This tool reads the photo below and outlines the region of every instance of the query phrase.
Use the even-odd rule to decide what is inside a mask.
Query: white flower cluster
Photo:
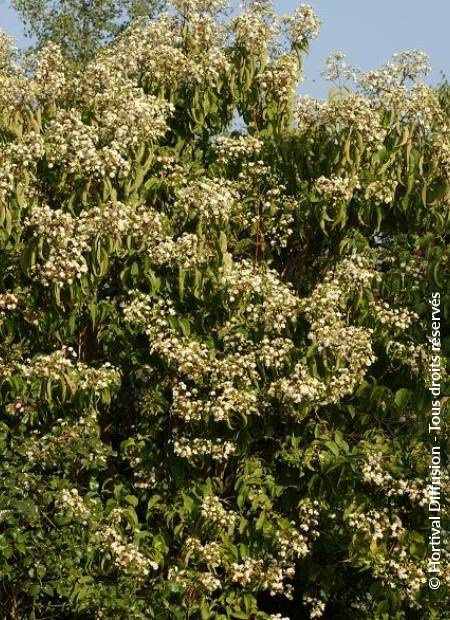
[[[429,134],[438,120],[442,122],[442,116],[443,112],[436,93],[432,88],[424,84],[419,84],[414,85],[410,90],[403,86],[385,92],[381,98],[379,106],[384,106],[385,109],[395,113],[396,117],[401,120],[402,125],[409,123],[418,125],[422,134]],[[444,155],[446,148],[444,145]],[[444,144],[448,142],[448,138]]]
[[[327,107],[327,103],[319,99],[316,99],[307,95],[299,95],[296,99],[293,111],[294,113],[294,118],[296,119],[298,128],[304,131],[323,123],[323,118]]]
[[[373,280],[377,278],[377,275],[366,257],[358,255],[353,255],[350,257],[344,258],[337,266],[334,272],[332,271],[328,272],[324,278],[325,284],[332,283],[341,287],[342,293],[347,293],[356,287],[365,288],[370,287]],[[320,288],[318,286],[316,290]]]
[[[160,567],[156,562],[147,557],[141,552],[136,544],[125,541],[121,535],[113,528],[104,524],[99,530],[98,535],[103,545],[105,545],[112,555],[118,568],[126,571],[131,570],[134,576],[144,578],[148,576],[152,570],[156,570]]]
[[[0,523],[5,520],[5,518],[9,515],[11,515],[13,511],[10,509],[0,509]]]
[[[295,567],[294,563],[288,562],[271,558],[261,575],[263,589],[268,590],[270,595],[270,596],[283,595],[289,600],[293,600],[293,585],[284,583],[288,579],[292,579],[295,575]]]
[[[168,224],[165,218],[154,209],[144,204],[140,205],[127,204],[117,201],[110,201],[99,206],[92,207],[81,212],[77,220],[76,236],[87,239],[99,238],[107,238],[111,243],[111,239],[119,240],[128,237],[132,238],[137,251],[149,251],[154,246],[165,240],[165,234],[168,230]]]
[[[416,248],[414,254],[410,253],[406,254],[401,246],[398,248],[391,248],[387,247],[378,249],[379,265],[386,269],[387,277],[394,275],[399,279],[403,287],[407,286],[416,288],[420,285],[422,277],[427,272],[428,264],[426,258],[420,255]]]
[[[410,366],[412,373],[416,375],[430,367],[430,349],[425,345],[416,345],[412,343],[405,344],[397,341],[391,341],[388,351],[392,365],[399,361],[406,366]]]
[[[415,561],[411,561],[409,550],[399,546],[393,550],[391,557],[384,557],[379,560],[379,565],[373,568],[374,575],[378,578],[388,587],[392,589],[401,588],[404,592],[411,605],[415,608],[418,604],[416,600],[418,592],[427,584],[427,575],[425,561],[419,566]]]
[[[245,315],[249,322],[262,325],[267,333],[279,333],[285,329],[288,324],[296,319],[299,307],[299,299],[294,293],[291,286],[282,282],[274,270],[258,268],[248,261],[242,261],[233,265],[231,269],[222,269],[220,277],[228,296],[229,304],[239,303],[239,310]]]
[[[322,74],[326,80],[341,84],[348,79],[352,81],[356,79],[357,73],[352,67],[348,65],[345,54],[341,52],[333,52],[327,55],[325,62],[327,71]]]
[[[144,329],[150,340],[150,352],[160,356],[177,373],[172,382],[172,398],[171,413],[177,418],[186,422],[211,419],[218,421],[226,420],[233,414],[245,414],[258,413],[257,397],[251,384],[251,377],[255,378],[256,361],[254,353],[248,356],[237,355],[234,351],[222,357],[214,357],[205,343],[185,336],[179,336],[169,325],[168,319],[176,313],[171,304],[163,300],[153,303],[150,297],[133,293],[131,302],[123,305],[125,317],[129,321]],[[177,448],[185,457],[205,453],[223,454],[223,446],[215,448],[199,439],[190,442],[185,437],[182,443],[178,438]],[[197,387],[189,382],[199,383]]]
[[[384,180],[383,182],[379,181],[375,181],[367,185],[365,189],[365,199],[367,200],[372,199],[379,203],[392,204],[394,201],[396,188],[398,184],[398,181],[388,180]]]
[[[287,248],[289,240],[293,233],[294,211],[298,208],[299,204],[296,199],[289,197],[283,197],[281,201],[273,202],[265,201],[264,206],[265,210],[270,208],[270,215],[264,224],[265,230],[264,237],[267,238],[272,248]],[[269,223],[267,226],[267,220]]]
[[[129,148],[144,144],[155,143],[166,134],[167,126],[167,120],[175,109],[171,104],[154,96],[145,94],[142,89],[129,84],[118,92],[113,101],[108,97],[105,102],[103,97],[95,101],[100,118],[97,122],[100,132],[100,138],[103,143],[107,139],[111,140],[110,144],[121,153],[126,152]]]
[[[17,67],[9,67],[10,71],[0,72],[0,83],[1,87],[0,94],[0,109],[5,116],[5,119],[12,118],[17,111],[25,108],[33,103],[33,85],[23,71]]]
[[[40,159],[44,154],[44,141],[40,133],[30,128],[25,134],[6,144],[0,149],[0,158],[9,169],[9,171],[15,171],[16,173],[20,170],[24,170],[28,169]],[[21,178],[21,183],[23,186],[25,179]]]
[[[269,395],[296,404],[306,403],[315,405],[338,402],[342,398],[352,393],[356,386],[363,378],[367,369],[375,360],[371,344],[373,330],[346,325],[344,320],[347,298],[356,285],[363,287],[368,287],[375,276],[375,272],[368,268],[367,262],[361,257],[355,256],[340,263],[335,272],[329,271],[310,297],[301,301],[301,308],[311,325],[310,337],[318,352],[333,354],[335,366],[330,377],[322,379],[313,376],[308,368],[301,362],[297,363],[289,378],[283,378],[273,383],[268,391]]]
[[[296,404],[308,403],[311,404],[324,404],[327,388],[326,384],[310,374],[309,370],[300,363],[297,363],[290,374],[289,378],[283,378],[273,383],[269,388],[268,395],[272,397],[277,397],[284,401],[290,402]]]
[[[383,467],[384,455],[380,452],[371,452],[366,457],[362,465],[361,471],[363,480],[382,488],[385,492],[387,497],[399,496],[408,496],[412,502],[414,502],[421,506],[425,506],[431,499],[430,491],[421,479],[417,478],[409,480],[405,479],[396,479]]]
[[[12,37],[2,30],[0,28],[0,76],[10,71],[13,59],[15,54],[14,41],[13,37]]]
[[[183,233],[179,238],[166,237],[149,249],[149,254],[155,266],[162,266],[166,265],[171,267],[178,266],[184,269],[189,269],[203,265],[208,262],[211,255],[209,248],[204,246],[196,234],[188,233]]]
[[[81,112],[74,109],[70,110],[63,110],[59,109],[55,118],[48,123],[48,136],[46,142],[46,157],[50,168],[57,166],[64,167],[70,174],[102,176],[109,176],[113,179],[120,171],[123,175],[129,171],[129,163],[118,150],[105,146],[97,149],[97,145],[101,142],[97,126],[85,124],[82,119]]]
[[[335,366],[330,377],[319,378],[312,375],[305,365],[298,362],[288,377],[282,377],[269,386],[268,396],[296,404],[306,403],[315,405],[336,402],[352,392],[374,360],[371,345],[372,330],[347,325],[344,319],[348,298],[356,283],[364,288],[370,285],[376,274],[361,257],[343,260],[334,273],[330,272],[309,298],[301,300],[293,293],[291,288],[282,283],[275,272],[255,270],[251,263],[239,263],[221,273],[221,279],[227,294],[225,300],[231,307],[231,317],[223,327],[225,348],[222,354],[212,354],[205,343],[186,336],[179,336],[169,327],[168,318],[175,311],[163,302],[152,305],[151,299],[139,295],[124,309],[127,319],[144,327],[150,339],[150,350],[163,358],[178,373],[172,383],[172,400],[171,413],[180,420],[189,423],[202,420],[224,421],[235,415],[259,414],[261,405],[254,386],[259,382],[258,363],[275,370],[281,370],[288,359],[289,351],[296,345],[289,339],[277,336],[302,310],[311,325],[311,338],[318,352],[328,356],[333,355]],[[265,333],[259,343],[236,337],[242,314],[252,322],[264,327]],[[183,455],[196,455],[199,448],[196,442],[182,443]]]
[[[41,436],[36,432],[32,432],[26,452],[26,456],[30,462],[41,466],[61,459],[66,460],[65,453],[71,449],[76,451],[78,446],[91,444],[90,451],[87,457],[91,462],[95,461],[99,464],[105,464],[107,460],[107,450],[103,443],[92,444],[92,440],[98,436],[98,414],[94,408],[75,420],[58,419],[55,426],[47,433]],[[21,405],[22,411],[29,410],[31,406]]]
[[[196,538],[188,537],[185,542],[185,547],[188,553],[196,556],[210,567],[215,568],[219,566],[223,563],[223,551],[219,543],[214,541],[202,544],[200,540]]]
[[[14,293],[9,292],[0,293],[0,316],[8,311],[12,311],[16,309],[19,301],[17,297]]]
[[[331,54],[327,62],[328,68],[328,78],[341,84],[341,80],[350,80],[356,83],[358,93],[345,94],[325,104],[316,101],[314,106],[309,106],[312,113],[305,109],[299,111],[299,124],[304,127],[311,125],[315,120],[325,127],[326,119],[340,129],[354,126],[369,149],[380,147],[388,130],[401,131],[407,121],[417,125],[425,132],[429,132],[436,120],[444,121],[436,93],[429,87],[416,81],[420,75],[426,75],[429,70],[427,54],[418,50],[412,50],[393,55],[393,62],[386,63],[380,69],[363,73],[347,64],[342,53]],[[386,112],[390,114],[388,129],[381,127],[382,116],[387,121]],[[413,82],[411,89],[405,84],[409,81]]]
[[[318,527],[320,514],[319,507],[319,502],[316,500],[312,500],[307,498],[302,500],[299,505],[299,517],[301,520],[300,529],[305,532],[310,532],[310,535],[315,538],[318,534],[317,525]]]
[[[242,13],[235,18],[232,23],[235,35],[237,48],[248,54],[253,53],[259,55],[267,51],[268,44],[277,32],[276,28],[265,20],[263,15],[261,15],[256,12],[249,12],[247,13]]]
[[[372,510],[365,513],[351,513],[348,517],[349,526],[369,536],[376,541],[385,539],[386,537],[389,539],[394,538],[399,539],[404,534],[405,530],[400,517],[395,514],[391,515],[387,509],[381,509],[379,510]]]
[[[159,20],[152,22],[145,20],[138,20],[117,39],[114,45],[104,50],[87,68],[80,89],[85,99],[93,99],[97,93],[106,91],[118,83],[118,89],[131,78],[137,81],[138,75],[160,86],[174,85],[178,78],[183,72],[187,57],[179,48],[182,41],[180,34],[175,30],[174,20],[163,14]]]
[[[181,458],[185,458],[189,461],[194,460],[200,456],[209,456],[214,460],[221,462],[228,460],[229,456],[234,453],[235,447],[233,443],[219,439],[215,441],[207,439],[195,438],[179,437],[173,441],[174,453]]]
[[[78,386],[80,390],[90,391],[97,393],[107,388],[116,387],[120,384],[120,371],[112,366],[109,362],[104,363],[100,368],[93,368],[79,361],[76,366],[76,370],[80,377]]]
[[[290,351],[294,348],[294,344],[292,340],[285,338],[269,338],[268,336],[264,336],[256,351],[256,358],[267,368],[281,369],[285,364]]]
[[[100,368],[92,368],[82,362],[74,363],[72,359],[76,354],[71,347],[65,347],[47,355],[38,355],[28,360],[20,367],[23,375],[28,383],[48,380],[63,385],[70,381],[70,388],[97,393],[107,388],[114,389],[120,382],[120,372],[108,362],[104,363]]]
[[[62,347],[62,348],[48,355],[43,354],[35,356],[33,359],[28,359],[23,366],[23,372],[31,381],[35,378],[60,378],[74,366],[72,359],[77,356],[72,347]]]
[[[323,176],[316,179],[314,183],[314,191],[321,199],[330,203],[334,207],[343,202],[349,202],[353,195],[354,189],[357,184],[354,179],[342,177],[339,177],[334,175],[328,178]]]
[[[179,374],[183,375],[187,378],[193,380],[199,379],[209,371],[210,354],[205,344],[192,340],[187,337],[179,337],[170,332],[160,333],[156,333],[156,325],[151,324],[146,331],[151,338],[150,353],[156,353],[166,360],[168,364],[173,365],[177,370]]]
[[[262,159],[256,161],[243,161],[238,177],[237,184],[241,198],[239,210],[235,213],[235,221],[243,226],[251,230],[250,234],[255,234],[254,229],[261,238],[261,242],[269,243],[272,248],[281,248],[286,247],[289,239],[293,233],[294,214],[300,205],[299,200],[286,194],[286,186],[280,183]]]
[[[319,33],[319,28],[321,23],[316,14],[312,5],[308,4],[300,4],[292,16],[284,16],[283,21],[286,26],[287,26],[289,38],[293,47],[302,49],[307,41],[317,37]]]
[[[343,97],[324,102],[315,100],[308,97],[298,97],[295,113],[299,129],[304,130],[317,126],[328,133],[333,129],[336,134],[350,135],[350,132],[355,132],[361,137],[361,144],[365,144],[368,149],[378,149],[383,145],[386,135],[386,131],[383,126],[383,120],[380,111],[374,108],[371,102],[367,97],[357,94],[349,94]]]
[[[69,510],[76,515],[82,517],[86,518],[90,515],[90,511],[86,505],[83,499],[76,488],[69,489],[63,489],[61,492],[61,497],[55,502],[57,507],[65,510]],[[87,522],[85,519],[85,523]]]
[[[207,83],[209,87],[214,86],[220,89],[230,69],[230,64],[221,44],[222,37],[218,34],[211,17],[194,12],[188,14],[182,23],[171,15],[164,14],[157,21],[139,20],[107,51],[91,66],[91,73],[95,76],[100,73],[104,75],[103,81],[115,83],[119,78],[126,79],[130,76],[138,83],[141,76],[149,89],[158,94],[163,94],[184,87],[190,90],[195,85]]]
[[[418,50],[410,50],[394,54],[391,61],[382,66],[380,70],[373,70],[359,75],[357,80],[362,89],[369,93],[377,94],[381,92],[392,91],[403,86],[406,80],[410,80],[414,82],[420,75],[427,75],[430,71],[428,55],[422,51]]]
[[[230,577],[232,581],[236,581],[245,589],[251,582],[259,582],[260,586],[263,590],[268,590],[271,596],[275,596],[281,594],[289,599],[293,599],[293,589],[291,584],[286,584],[285,581],[294,577],[295,573],[295,567],[293,563],[288,562],[270,557],[265,561],[261,559],[248,557],[241,563],[232,563],[230,569]]]
[[[211,573],[207,572],[202,572],[197,577],[200,582],[205,589],[209,592],[213,592],[216,590],[221,589],[222,584],[219,578]]]
[[[208,405],[208,402],[198,399],[199,390],[195,387],[188,387],[184,381],[175,381],[172,387],[172,404],[171,411],[176,417],[187,422],[199,421],[205,416],[205,409]]]
[[[254,185],[258,187],[261,183],[267,186],[270,181],[275,195],[281,194],[281,190],[279,180],[273,175],[269,166],[265,164],[263,160],[259,159],[255,161],[243,161],[241,171],[238,175],[238,179],[242,182],[241,185],[242,189],[247,190]]]
[[[24,63],[20,66],[13,63],[16,53],[13,47],[8,46],[3,36],[0,45],[0,83],[1,87],[0,94],[0,108],[12,114],[25,106],[34,107],[52,102],[66,95],[68,81],[66,75],[66,67],[59,47],[50,41],[33,56],[26,57]]]
[[[387,302],[383,302],[379,304],[375,303],[374,306],[377,318],[382,325],[386,325],[403,331],[409,328],[413,322],[419,319],[417,313],[413,312],[406,308],[391,308]]]
[[[421,565],[411,560],[409,551],[400,543],[405,530],[399,515],[389,515],[388,511],[384,509],[379,511],[373,510],[366,514],[362,513],[349,515],[349,525],[364,536],[367,543],[376,548],[376,553],[372,553],[369,564],[375,577],[380,580],[387,587],[394,589],[400,586],[411,603],[415,605],[415,599],[418,592],[427,582],[425,567],[425,560]],[[395,538],[395,544],[382,544],[378,545],[378,541],[390,542]]]
[[[46,129],[45,151],[49,167],[63,167],[71,174],[113,178],[117,175],[129,173],[130,165],[126,157],[128,150],[132,147],[153,142],[162,137],[167,129],[167,119],[172,111],[171,104],[144,94],[142,90],[131,85],[126,88],[122,87],[118,92],[113,91],[114,95],[96,94],[91,102],[96,114],[90,124],[86,123],[80,111],[75,108],[66,110],[58,109],[55,116],[49,123]]]
[[[1,150],[0,151],[0,160],[1,164],[0,173],[0,201],[4,202],[9,197],[13,194],[15,187],[15,174],[18,166],[6,160]]]
[[[207,371],[213,373],[217,376],[212,378],[207,400],[198,398],[198,391],[195,387],[188,389],[183,381],[175,382],[172,389],[173,398],[171,411],[174,416],[187,422],[203,420],[211,418],[217,422],[228,420],[233,414],[258,415],[257,396],[250,389],[246,389],[246,381],[240,381],[239,387],[233,386],[233,379],[227,379],[227,368],[232,372],[234,368],[227,362],[232,361],[227,358],[213,362]],[[239,358],[239,371],[245,370],[245,358]],[[219,376],[216,374],[218,365],[221,367]]]
[[[220,498],[214,495],[208,495],[203,498],[201,509],[201,514],[206,523],[221,527],[229,532],[233,531],[237,524],[238,520],[238,514],[225,508],[220,500]]]
[[[67,68],[61,50],[58,45],[50,41],[42,49],[37,52],[35,60],[35,65],[33,73],[33,80],[35,83],[36,97],[39,102],[44,103],[61,98],[65,93],[67,86],[67,77],[66,79]]]
[[[181,569],[177,566],[169,567],[168,575],[168,579],[174,581],[186,590],[194,591],[198,589],[199,584],[210,593],[222,588],[222,584],[219,578],[209,571],[198,571],[192,572]]]
[[[171,186],[178,187],[187,182],[185,167],[180,163],[176,157],[166,154],[158,154],[155,158],[155,166],[153,170],[154,175],[160,179],[166,180]]]
[[[274,48],[278,43],[274,40],[281,31],[281,26],[284,26],[284,34],[292,50],[299,52],[306,49],[309,41],[318,36],[320,23],[312,6],[308,4],[300,4],[293,15],[280,18],[272,11],[269,3],[263,2],[252,2],[250,6],[250,11],[240,14],[231,22],[235,36],[235,44],[238,50],[242,50],[247,54],[254,54],[262,60],[266,60],[269,45],[272,41]]]
[[[214,151],[217,155],[217,162],[223,164],[236,163],[243,160],[249,160],[258,155],[261,151],[263,146],[263,142],[257,138],[247,135],[240,135],[236,136],[220,136],[213,145]]]
[[[207,224],[213,224],[223,222],[228,220],[232,212],[236,199],[235,193],[231,190],[230,183],[220,179],[211,179],[205,177],[194,180],[185,187],[180,188],[177,192],[174,209],[191,217],[197,217]]]
[[[2,355],[0,358],[0,378],[4,380],[10,378],[14,374],[18,367],[20,367],[20,363],[16,356]]]
[[[129,464],[133,471],[134,486],[139,489],[158,489],[168,490],[168,485],[163,473],[163,480],[160,479],[159,472],[156,466],[148,466],[145,451],[145,443],[131,441],[133,442],[124,445],[124,454]]]
[[[304,595],[303,599],[306,604],[310,606],[310,619],[318,618],[322,617],[325,611],[326,606],[326,602],[318,597],[313,597],[308,595]]]
[[[232,581],[237,581],[245,589],[251,582],[264,590],[268,590],[271,596],[280,594],[292,599],[292,586],[285,581],[294,578],[295,572],[295,562],[309,554],[311,550],[310,541],[318,535],[318,503],[306,500],[300,508],[299,515],[301,522],[300,527],[296,527],[294,522],[284,524],[282,530],[277,530],[275,538],[277,549],[275,555],[269,554],[264,558],[244,557],[241,562],[233,562],[229,567],[229,576]]]
[[[400,76],[401,82],[406,79],[415,80],[420,75],[427,75],[431,69],[429,63],[429,56],[421,50],[415,49],[392,54],[393,63],[389,66]]]
[[[76,220],[70,214],[59,209],[53,210],[47,205],[39,205],[32,208],[30,215],[24,222],[24,226],[33,229],[33,236],[40,240],[41,256],[45,246],[47,255],[43,264],[36,264],[32,266],[32,272],[46,287],[54,282],[61,288],[67,281],[70,285],[75,279],[79,279],[88,272],[88,267],[83,254],[90,248],[85,237],[76,235]]]
[[[230,580],[238,582],[245,589],[255,578],[259,578],[263,574],[264,566],[262,560],[248,557],[241,563],[231,563]]]
[[[228,357],[218,361],[217,365],[221,367],[219,376],[212,379],[212,388],[209,394],[213,401],[208,410],[215,421],[229,420],[231,413],[247,415],[258,415],[257,396],[251,389],[249,376],[240,375],[248,370],[250,375],[255,363],[252,359],[248,360],[244,355],[242,358],[232,360],[234,356],[228,356]],[[229,369],[229,380],[226,379],[227,373]],[[233,385],[233,381],[237,382],[238,386]]]
[[[330,379],[325,392],[326,402],[337,402],[341,398],[351,393],[356,385],[362,380],[367,369],[374,363],[375,359],[372,349],[372,329],[360,328],[352,326],[326,325],[319,319],[312,327],[313,333],[313,339],[319,352],[324,351],[332,352],[336,361],[335,373]],[[341,360],[345,363],[345,367],[340,365]]]
[[[316,331],[329,326],[344,326],[343,319],[348,297],[352,295],[356,287],[363,289],[370,287],[377,275],[364,258],[356,255],[342,260],[335,269],[327,272],[322,282],[318,284],[309,297],[302,301],[302,308],[306,316],[311,321],[311,339]]]
[[[113,528],[107,525],[102,524],[94,535],[94,539],[98,540],[102,546],[108,550],[113,557],[117,567],[124,571],[132,570],[133,574],[140,578],[144,578],[148,576],[151,570],[157,570],[159,567],[157,563],[143,555],[136,544],[126,542],[121,535]],[[82,518],[83,525],[87,525],[91,511],[86,504],[76,489],[62,490],[60,499],[56,501],[56,506],[61,510],[70,511],[74,514]]]
[[[126,321],[131,324],[138,326],[142,328],[146,326],[153,314],[154,310],[154,305],[161,307],[161,302],[153,302],[152,297],[133,289],[129,291],[129,301],[125,301],[120,304]],[[175,314],[175,311],[169,306],[167,306],[167,312],[170,314]],[[164,327],[167,327],[167,323],[164,321]]]
[[[264,70],[258,77],[259,91],[260,98],[267,103],[274,101],[283,106],[289,103],[294,93],[299,81],[299,59],[294,55],[287,54],[275,58]]]
[[[304,557],[310,553],[310,550],[308,544],[308,539],[306,535],[295,529],[295,527],[291,527],[288,531],[282,531],[284,532],[277,531],[276,536],[277,542],[280,548],[279,554],[281,558],[285,559],[290,558],[299,558]]]
[[[91,251],[93,240],[108,239],[111,250],[120,248],[129,236],[134,240],[136,249],[151,254],[155,246],[164,242],[167,227],[165,219],[153,209],[144,205],[125,204],[118,202],[109,202],[103,205],[85,210],[76,218],[60,209],[52,209],[47,205],[37,205],[32,208],[29,217],[25,219],[24,226],[32,229],[33,236],[38,242],[38,255],[41,260],[32,266],[32,274],[46,286],[54,283],[61,288],[88,273],[88,267],[85,255]]]

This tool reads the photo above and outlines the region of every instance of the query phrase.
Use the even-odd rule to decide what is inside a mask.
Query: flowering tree
[[[24,23],[27,35],[35,40],[39,48],[45,45],[50,41],[57,43],[66,58],[83,63],[90,59],[131,21],[138,17],[155,15],[163,3],[157,0],[13,0],[13,5]]]
[[[448,553],[442,549],[442,586],[434,593],[427,586],[430,377],[428,334],[429,296],[440,294],[443,328],[449,313],[449,128],[447,112],[434,92],[416,80],[426,67],[419,52],[401,54],[379,72],[357,74],[338,57],[329,60],[332,77],[353,79],[353,88],[341,87],[329,103],[296,96],[303,54],[319,26],[311,6],[301,5],[293,17],[277,19],[265,4],[255,3],[229,20],[223,19],[219,0],[173,0],[173,11],[152,22],[138,22],[78,73],[68,66],[54,43],[18,68],[9,40],[3,35],[0,48],[0,279],[1,474],[0,479],[0,601],[5,618],[275,619],[316,617],[366,619],[437,618],[448,599]],[[442,339],[442,387],[448,391],[449,337]],[[442,528],[448,526],[448,478],[442,475]],[[231,131],[237,114],[243,129]]]

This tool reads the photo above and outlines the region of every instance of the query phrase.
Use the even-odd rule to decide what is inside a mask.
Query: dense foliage
[[[59,49],[51,43],[23,66],[14,65],[14,51],[4,35],[0,47],[0,333],[1,420],[0,425],[0,605],[3,618],[252,619],[318,618],[361,619],[442,618],[448,599],[448,551],[442,550],[443,584],[433,593],[427,583],[430,435],[429,348],[430,296],[440,292],[443,337],[449,313],[449,220],[450,124],[440,98],[416,79],[427,69],[424,55],[418,52],[400,54],[382,70],[361,74],[349,68],[340,55],[329,60],[331,78],[351,79],[327,102],[296,96],[302,57],[319,25],[311,7],[302,4],[292,18],[276,19],[265,5],[254,4],[227,21],[217,0],[173,0],[173,11],[154,21],[138,22],[78,73],[66,64]],[[448,527],[449,476],[442,476],[442,528]],[[449,389],[446,361],[450,349],[448,335],[442,339],[442,386]],[[442,427],[442,465],[448,436]]]

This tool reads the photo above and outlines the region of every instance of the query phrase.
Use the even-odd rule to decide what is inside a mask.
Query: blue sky
[[[375,69],[388,60],[393,53],[410,49],[420,49],[430,54],[432,71],[429,81],[435,83],[439,81],[441,71],[450,76],[450,46],[447,42],[450,38],[450,0],[310,0],[322,21],[321,34],[312,44],[310,56],[305,60],[304,70],[306,78],[300,88],[300,92],[319,97],[325,97],[331,85],[320,76],[324,68],[324,58],[332,51],[343,51],[347,56],[349,63],[362,69]],[[25,44],[21,25],[8,0],[0,0],[0,27],[14,36],[20,45]],[[292,0],[275,0],[275,6],[278,13],[292,12],[298,3]]]

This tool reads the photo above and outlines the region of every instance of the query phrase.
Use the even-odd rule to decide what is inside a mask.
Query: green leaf
[[[395,394],[394,401],[397,406],[401,408],[405,407],[408,403],[411,397],[412,393],[411,391],[405,388],[400,388]]]

